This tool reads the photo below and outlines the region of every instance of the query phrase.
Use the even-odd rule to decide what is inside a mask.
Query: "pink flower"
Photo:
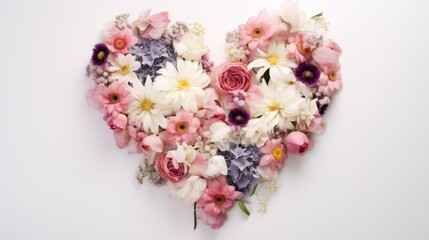
[[[247,24],[239,25],[239,31],[241,39],[241,44],[245,46],[247,45],[250,50],[253,51],[259,48],[263,50],[268,46],[270,38],[275,34],[278,28],[278,24],[271,18],[266,10],[262,10],[257,17],[252,17],[248,19]]]
[[[131,139],[127,129],[128,121],[128,117],[123,114],[122,113],[115,116],[107,114],[103,117],[104,119],[113,131],[114,136],[117,147],[121,149],[129,145],[130,139]]]
[[[98,85],[94,93],[94,100],[102,111],[106,114],[110,115],[115,116],[119,113],[126,113],[128,108],[128,104],[134,100],[134,97],[127,88],[127,83],[118,83],[117,81],[113,81],[109,86]]]
[[[249,89],[250,85],[253,75],[253,71],[247,71],[247,64],[236,62],[238,63],[227,62],[217,67],[211,76],[211,82],[217,91],[224,94],[228,93],[232,93],[233,91],[242,90],[246,91]]]
[[[287,57],[290,59],[297,61],[299,63],[304,62],[308,60],[310,56],[311,50],[310,48],[305,48],[304,45],[303,40],[303,36],[298,32],[294,32],[288,39],[288,43],[286,47],[288,53]]]
[[[290,133],[286,136],[285,143],[288,152],[292,154],[302,154],[307,150],[310,145],[310,142],[307,136],[303,133],[299,131],[295,131]]]
[[[224,109],[219,106],[218,106],[217,102],[219,101],[219,97],[217,93],[214,88],[208,88],[204,89],[205,93],[205,96],[203,100],[203,108],[199,110],[196,114],[196,116],[200,119],[202,127],[204,124],[205,119],[213,119],[224,120],[225,118],[225,113]]]
[[[282,169],[287,156],[284,147],[283,149],[282,139],[273,139],[267,141],[264,146],[259,149],[262,154],[259,164],[258,171],[265,180],[276,180],[278,173],[278,171]]]
[[[234,190],[236,189],[232,186],[228,185],[227,181],[225,176],[222,175],[212,180],[208,180],[208,185],[197,204],[205,213],[213,216],[217,216],[220,214],[225,213],[231,209],[235,200],[242,197],[242,193]]]
[[[138,39],[132,35],[132,33],[131,29],[127,28],[123,30],[118,30],[120,29],[114,28],[110,33],[108,38],[106,39],[105,43],[108,48],[111,52],[116,53],[127,54],[129,49],[133,46],[134,46]]]
[[[200,121],[191,113],[186,112],[181,110],[181,111],[177,112],[175,116],[167,118],[167,127],[165,137],[167,142],[173,143],[178,142],[185,142],[189,144],[194,144],[195,139],[198,135],[198,129],[200,125]]]
[[[198,219],[202,220],[205,224],[210,226],[213,229],[218,229],[222,227],[224,223],[226,216],[225,218],[225,214],[214,215],[208,214],[200,207],[199,206],[196,210],[196,214]]]
[[[321,47],[317,48],[312,52],[312,56],[313,58],[324,72],[327,72],[329,68],[331,68],[339,64],[339,58],[341,54],[342,50],[341,49],[334,41],[330,40],[326,40]]]
[[[336,91],[334,90],[339,90],[342,86],[342,78],[340,70],[341,69],[340,64],[335,64],[337,65],[328,65],[320,75],[318,92],[323,94],[326,96],[330,97]]]
[[[139,35],[144,38],[153,39],[157,39],[161,38],[161,37],[166,30],[170,21],[168,12],[163,12],[151,15],[150,14],[150,9],[141,13],[140,14],[138,19],[135,23],[136,28],[137,27],[139,31]]]
[[[168,158],[166,153],[162,155],[155,161],[155,169],[158,173],[163,179],[168,180],[174,183],[178,182],[182,180],[186,177],[187,173],[187,169],[185,165],[182,163],[178,163],[178,168],[175,168],[173,164],[173,159],[169,157]]]

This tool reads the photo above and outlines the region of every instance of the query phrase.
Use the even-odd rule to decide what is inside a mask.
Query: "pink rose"
[[[288,152],[292,154],[302,154],[307,150],[310,145],[310,142],[307,136],[303,133],[299,131],[294,131],[287,135],[285,142],[286,147]]]
[[[237,90],[243,90],[245,91],[249,89],[251,80],[253,76],[253,72],[247,70],[247,65],[243,63],[237,62],[233,63],[231,62],[227,62],[217,67],[216,67],[211,76],[212,80],[212,84],[218,92],[223,94],[230,93]]]
[[[182,180],[186,177],[187,173],[187,167],[186,169],[183,163],[179,163],[177,168],[174,167],[173,163],[173,159],[169,157],[167,157],[167,154],[163,154],[160,158],[155,161],[155,169],[158,173],[163,179],[168,180],[174,183],[178,182]]]

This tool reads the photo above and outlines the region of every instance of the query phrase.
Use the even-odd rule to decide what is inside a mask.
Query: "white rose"
[[[174,41],[174,47],[179,56],[187,60],[199,61],[203,55],[205,55],[208,51],[208,49],[206,45],[204,45],[203,39],[200,37],[191,32],[187,32],[181,37],[183,38],[179,41]]]
[[[190,205],[197,201],[198,201],[201,196],[207,185],[207,181],[204,179],[197,176],[192,176],[187,179],[179,182],[177,183],[173,183],[169,182],[169,184],[171,188],[171,192],[170,194],[172,198],[177,199],[180,203],[188,205]]]
[[[210,134],[211,132],[210,142],[213,142],[220,150],[224,151],[229,149],[229,140],[231,132],[231,127],[226,124],[227,123],[221,122],[214,122],[210,127]]]
[[[176,169],[179,167],[179,163],[183,163],[187,166],[190,166],[194,161],[196,157],[197,153],[195,149],[191,146],[187,145],[186,143],[182,143],[182,145],[177,144],[177,149],[168,151],[167,156],[173,159],[173,164]]]
[[[208,166],[206,171],[205,174],[207,177],[212,178],[216,177],[222,174],[222,175],[226,175],[227,173],[227,165],[225,160],[223,156],[217,155],[212,157],[208,160]]]

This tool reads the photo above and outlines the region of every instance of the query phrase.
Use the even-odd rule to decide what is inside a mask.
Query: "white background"
[[[258,13],[260,9],[279,9],[282,0],[176,1],[146,0],[61,1],[55,0],[1,0],[0,5],[0,59],[1,105],[0,124],[1,128],[0,161],[0,239],[104,239],[398,239],[429,239],[429,198],[428,115],[429,103],[427,95],[429,84],[427,5],[424,1],[325,0],[321,1],[302,0],[301,5],[310,15],[323,11],[331,24],[331,37],[343,47],[343,55],[341,59],[344,87],[336,97],[327,114],[328,129],[315,138],[315,147],[301,158],[290,157],[280,178],[280,192],[272,196],[266,214],[260,215],[252,208],[253,214],[248,219],[235,208],[229,215],[229,219],[221,230],[213,231],[201,223],[196,231],[192,231],[193,223],[192,208],[180,205],[169,198],[166,189],[160,190],[148,184],[141,186],[134,180],[134,173],[140,159],[116,148],[111,133],[105,125],[99,113],[86,106],[84,91],[92,86],[92,82],[85,78],[84,69],[104,23],[120,13],[129,12],[134,19],[141,10],[152,8],[156,11],[169,10],[172,20],[201,21],[207,30],[206,40],[217,63],[224,60],[224,34]]]

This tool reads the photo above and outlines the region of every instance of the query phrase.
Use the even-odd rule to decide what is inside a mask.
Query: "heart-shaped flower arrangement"
[[[227,213],[236,203],[245,214],[250,214],[246,204],[251,196],[268,182],[275,181],[284,164],[288,154],[302,154],[311,146],[310,135],[321,131],[324,125],[323,116],[334,92],[340,89],[342,84],[339,61],[341,49],[335,42],[324,37],[328,24],[320,13],[308,19],[295,1],[286,1],[279,12],[261,11],[258,16],[249,18],[247,22],[226,35],[227,61],[217,67],[210,61],[207,48],[203,41],[204,29],[199,23],[188,24],[181,22],[171,23],[167,12],[152,14],[148,11],[142,12],[136,21],[129,23],[127,14],[121,15],[105,27],[103,41],[95,45],[88,69],[88,76],[95,81],[96,87],[87,92],[88,101],[104,114],[103,118],[112,131],[118,148],[127,148],[130,153],[142,154],[144,160],[137,172],[137,178],[142,184],[144,177],[156,185],[167,184],[171,190],[171,195],[180,202],[194,206],[195,222],[197,218],[216,229],[223,225]]]

